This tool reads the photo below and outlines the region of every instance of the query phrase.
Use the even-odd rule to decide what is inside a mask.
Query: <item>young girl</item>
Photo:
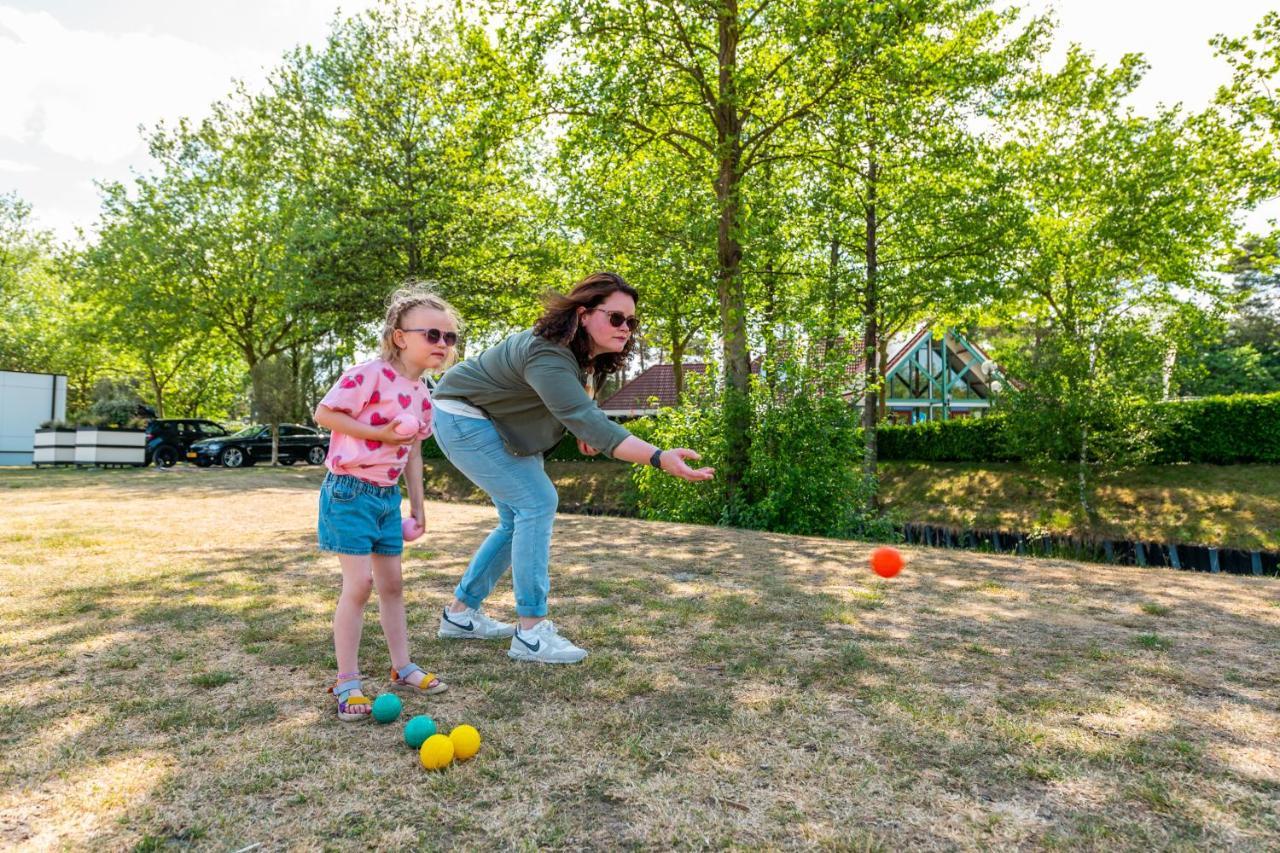
[[[406,475],[412,516],[419,526],[424,525],[421,440],[431,434],[432,406],[423,375],[447,365],[455,356],[459,319],[451,305],[429,291],[415,287],[396,292],[390,300],[381,337],[380,358],[347,370],[316,408],[313,420],[332,431],[319,503],[318,542],[321,550],[338,554],[344,582],[332,624],[339,675],[330,690],[336,697],[338,719],[352,721],[368,718],[372,705],[362,692],[358,661],[364,607],[374,586],[378,593],[380,620],[390,652],[392,687],[427,694],[442,693],[448,686],[410,660],[401,569],[403,543],[399,478]],[[415,417],[419,428],[406,436],[396,418],[403,414]]]

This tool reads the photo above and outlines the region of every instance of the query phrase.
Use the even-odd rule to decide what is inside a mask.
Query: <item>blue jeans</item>
[[[318,521],[318,545],[322,551],[352,555],[400,555],[403,549],[401,522],[401,494],[398,486],[378,486],[349,475],[339,475],[327,472],[320,491]]]
[[[559,496],[545,471],[542,456],[518,457],[508,452],[490,420],[454,415],[437,407],[432,411],[436,442],[451,463],[494,501],[500,522],[480,546],[454,593],[467,607],[478,608],[507,569],[511,567],[517,614],[524,617],[544,617],[547,613],[550,543]]]

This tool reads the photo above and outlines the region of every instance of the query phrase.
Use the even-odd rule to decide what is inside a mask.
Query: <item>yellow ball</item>
[[[442,734],[434,734],[425,741],[420,748],[420,760],[425,769],[433,770],[442,769],[451,763],[454,757],[454,743],[449,737]]]
[[[452,743],[454,756],[460,761],[464,761],[474,756],[479,750],[481,743],[481,738],[479,733],[473,726],[463,724],[456,727],[450,732],[449,737]]]

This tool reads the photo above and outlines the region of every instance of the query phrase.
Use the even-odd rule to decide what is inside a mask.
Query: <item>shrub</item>
[[[1262,395],[1238,395],[1204,398],[1199,400],[1156,403],[1149,409],[1156,436],[1155,461],[1159,463],[1207,463],[1211,464],[1280,463],[1280,392]]]
[[[879,427],[877,431],[879,458],[885,460],[955,462],[1000,462],[1013,460],[1017,457],[1009,445],[1006,418],[998,415],[983,417],[927,422],[914,425],[894,425]]]
[[[876,486],[861,475],[861,432],[857,426],[858,412],[837,396],[815,397],[809,394],[777,399],[759,383],[752,390],[750,405],[753,424],[751,450],[742,485],[749,500],[730,507],[722,475],[709,482],[688,483],[649,468],[637,468],[633,474],[638,509],[642,517],[690,523],[727,523],[776,532],[843,537],[887,538],[893,534],[889,523],[865,512]],[[652,419],[651,442],[663,447],[690,447],[702,454],[700,465],[718,466],[724,454],[723,424],[725,419],[722,401],[707,388],[691,394],[679,409],[665,409]]]

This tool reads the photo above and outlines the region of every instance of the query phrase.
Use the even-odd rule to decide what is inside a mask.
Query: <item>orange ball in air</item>
[[[884,578],[893,578],[903,569],[904,561],[902,554],[896,549],[888,546],[876,548],[870,555],[870,564],[873,571],[878,575]]]

